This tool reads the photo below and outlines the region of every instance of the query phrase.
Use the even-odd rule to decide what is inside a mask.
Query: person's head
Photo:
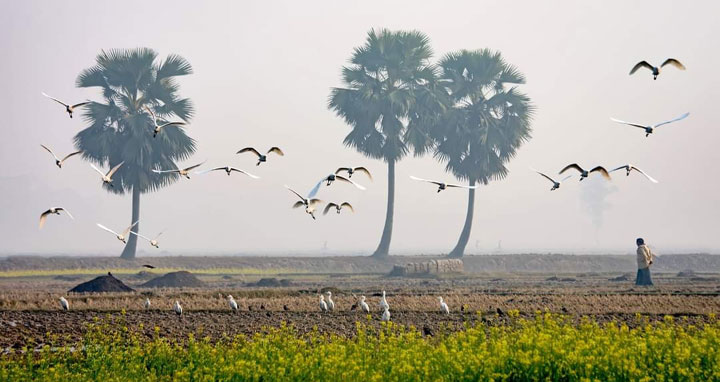
[[[643,238],[637,238],[636,240],[636,244],[639,246],[646,244],[645,243]]]

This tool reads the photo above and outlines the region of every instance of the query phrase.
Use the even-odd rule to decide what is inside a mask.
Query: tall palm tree
[[[417,154],[424,152],[431,139],[423,131],[424,120],[420,117],[426,107],[418,102],[433,103],[430,84],[436,83],[435,69],[429,61],[432,55],[428,38],[418,31],[391,31],[384,29],[379,31],[371,30],[368,34],[365,44],[355,49],[348,66],[343,67],[342,74],[343,87],[332,89],[328,106],[352,128],[344,140],[344,144],[371,158],[383,160],[388,166],[388,197],[385,223],[380,242],[373,256],[383,258],[388,256],[392,233],[395,185],[395,165],[413,148]]]
[[[525,83],[525,78],[515,67],[505,62],[500,53],[485,49],[474,51],[463,50],[446,55],[440,62],[440,83],[444,85],[451,100],[450,106],[433,130],[433,136],[437,143],[435,156],[446,163],[446,169],[458,178],[467,181],[472,187],[478,183],[485,185],[491,181],[504,178],[509,174],[505,164],[515,156],[518,148],[530,138],[530,123],[534,108],[526,95],[518,91],[516,86]],[[465,224],[455,248],[449,253],[449,257],[462,257],[470,236],[474,209],[475,189],[470,189]]]
[[[182,57],[172,54],[164,60],[158,60],[156,51],[145,48],[103,51],[96,57],[96,65],[81,72],[76,81],[77,87],[99,87],[102,91],[103,102],[93,102],[86,108],[85,119],[90,125],[75,136],[76,147],[83,152],[84,158],[99,165],[124,163],[114,175],[113,186],[104,185],[106,191],[117,194],[132,192],[132,222],[139,221],[140,194],[153,191],[170,184],[179,179],[176,173],[157,174],[150,170],[157,168],[177,168],[175,161],[186,159],[195,152],[195,141],[184,133],[182,128],[175,126],[167,126],[153,139],[154,122],[147,110],[151,108],[158,119],[179,118],[186,122],[193,116],[193,107],[189,98],[180,98],[176,77],[191,74],[191,65]],[[130,235],[121,257],[130,259],[135,257],[138,236]],[[139,233],[139,224],[132,229]]]

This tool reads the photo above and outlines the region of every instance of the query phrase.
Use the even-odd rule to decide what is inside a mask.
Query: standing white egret
[[[638,69],[643,68],[649,69],[653,75],[653,79],[656,80],[660,73],[660,68],[664,67],[667,65],[671,65],[681,70],[686,70],[685,66],[677,60],[673,58],[668,58],[662,63],[660,67],[653,66],[646,61],[642,61],[637,63],[631,70],[629,74],[630,75],[634,74]]]
[[[206,162],[203,162],[192,166],[181,169],[165,170],[159,170],[153,169],[152,172],[160,174],[165,173],[176,173],[187,178],[188,179],[190,179],[190,171],[200,166]]]
[[[91,103],[91,102],[88,101],[75,104],[74,105],[68,104],[48,95],[43,92],[42,95],[48,98],[53,100],[62,105],[66,107],[66,112],[69,114],[70,118],[73,118],[73,113],[76,108],[84,106]]]
[[[469,186],[456,184],[452,184],[436,181],[419,178],[412,176],[409,177],[413,180],[426,182],[434,184],[438,186],[438,190],[437,191],[438,193],[448,188],[457,188],[474,189],[478,187],[476,186]]]
[[[329,311],[334,311],[335,305],[333,300],[332,299],[332,295],[331,291],[328,291],[326,292],[327,296],[327,306]]]
[[[118,233],[106,227],[99,223],[97,223],[97,226],[104,230],[105,230],[111,233],[115,234],[117,239],[124,243],[126,243],[127,238],[129,237],[130,231],[134,226],[138,224],[139,221],[137,221],[125,229],[122,233]]]
[[[183,309],[179,302],[176,300],[174,304],[173,308],[175,312],[178,316],[181,316],[183,312]]]
[[[547,179],[553,183],[553,188],[552,186],[551,191],[553,191],[559,188],[560,188],[562,182],[563,182],[572,177],[572,175],[569,175],[558,181],[555,180],[549,176],[541,172],[531,168],[532,171],[534,171],[540,175]]]
[[[688,112],[676,118],[666,121],[651,125],[647,125],[636,123],[628,122],[620,120],[613,118],[609,118],[614,122],[631,126],[643,129],[645,132],[647,137],[654,132],[655,129],[663,125],[669,124],[684,119],[689,116],[690,113]]]
[[[105,173],[101,170],[91,163],[90,166],[96,171],[100,174],[103,182],[103,184],[109,184],[110,187],[114,187],[113,183],[112,185],[113,180],[112,177],[117,170],[124,164],[124,161],[118,164],[110,169],[107,173]]]
[[[447,314],[449,314],[450,313],[448,305],[444,302],[443,297],[438,297],[439,302],[441,311]]]
[[[83,152],[82,150],[78,151],[72,152],[61,159],[57,157],[53,151],[49,148],[46,146],[41,144],[41,147],[45,149],[47,151],[54,157],[56,165],[58,168],[62,168],[63,163],[68,159],[73,156],[80,154]]]
[[[386,299],[386,293],[383,289],[382,293],[382,297],[379,303],[380,308],[386,310],[390,309],[389,308],[389,305]]]
[[[577,170],[580,174],[580,181],[588,177],[592,172],[598,172],[604,177],[608,180],[612,180],[608,172],[605,168],[601,166],[597,166],[590,170],[585,170],[576,163],[572,163],[564,168],[558,173],[561,174],[570,169]]]
[[[61,307],[64,311],[68,311],[69,309],[69,303],[64,297],[60,297],[59,300]]]
[[[326,303],[323,295],[321,294],[319,297],[319,302],[320,308],[322,312],[326,312],[328,311],[328,307],[327,303]]]
[[[258,161],[255,166],[259,166],[262,163],[267,161],[267,154],[274,153],[280,156],[284,156],[284,152],[278,147],[272,147],[268,150],[266,154],[260,154],[255,148],[251,147],[247,147],[238,151],[236,154],[239,154],[247,152],[252,152],[258,157]]]
[[[311,216],[315,220],[316,218],[314,214],[315,210],[322,202],[322,200],[313,198],[311,199],[310,197],[306,198],[301,195],[286,185],[285,186],[286,188],[297,196],[300,200],[293,205],[293,208],[296,208],[304,206],[305,208],[305,212]]]
[[[186,125],[186,123],[181,121],[171,122],[165,122],[159,125],[155,114],[149,107],[145,106],[145,108],[149,113],[151,116],[153,123],[154,126],[153,131],[153,138],[154,138],[161,132],[163,128],[170,126],[175,126]]]
[[[149,298],[146,298],[144,305],[144,309],[147,310],[149,310],[151,307],[151,302]]]
[[[386,308],[383,313],[381,319],[383,321],[390,321],[391,316],[388,308]]]
[[[366,298],[363,294],[360,299],[360,303],[359,304],[362,310],[367,313],[370,313],[370,309],[367,303],[365,302]]]
[[[626,176],[630,175],[631,171],[636,171],[643,175],[649,180],[654,183],[659,183],[658,181],[640,169],[630,164],[627,164],[614,169],[610,171],[611,173],[622,169],[626,170]]]
[[[159,245],[158,238],[165,232],[163,231],[162,231],[155,236],[155,237],[151,239],[133,231],[130,231],[130,233],[135,235],[149,242],[150,245],[154,247],[159,249]]]
[[[41,214],[39,222],[39,229],[43,228],[48,216],[52,214],[59,215],[61,211],[64,211],[71,219],[75,219],[74,218],[70,213],[69,211],[62,207],[52,207]]]
[[[235,300],[232,295],[228,295],[227,298],[228,304],[232,311],[237,312],[238,310],[238,306]]]

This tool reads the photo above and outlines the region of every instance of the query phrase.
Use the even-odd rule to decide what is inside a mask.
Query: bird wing
[[[596,167],[589,171],[589,173],[595,172],[599,172],[602,176],[609,180],[611,180],[611,178],[608,172],[604,167],[600,166],[596,166]]]
[[[561,179],[559,183],[561,183],[569,179],[570,178],[572,178],[572,175],[569,175]]]
[[[130,231],[130,233],[135,235],[139,237],[144,239],[149,242],[150,241],[152,240],[140,234],[133,231]]]
[[[437,185],[440,186],[443,184],[440,182],[430,180],[419,178],[412,176],[409,177],[413,180],[420,181],[422,181],[432,183]]]
[[[118,233],[106,227],[99,223],[96,223],[99,228],[100,226],[100,228],[116,235],[117,236],[121,236]]]
[[[584,171],[578,164],[574,163],[572,164],[571,164],[562,169],[559,173],[560,174],[564,173],[566,170],[570,169],[574,169],[582,173]]]
[[[295,191],[289,187],[290,186],[285,185],[286,188],[300,198],[303,202],[303,204],[306,200],[306,198],[305,198]]]
[[[136,221],[125,229],[123,232],[123,236],[126,236],[130,233],[132,228],[136,226],[139,222],[139,221],[140,220]]]
[[[190,166],[184,169],[184,171],[189,171],[198,167],[204,164],[205,162],[204,160],[203,162]]]
[[[86,105],[92,103],[88,101],[85,102],[83,102],[75,104],[71,106],[72,109]]]
[[[319,204],[323,203],[323,201],[319,199],[310,199],[308,203],[309,208],[310,207],[313,207]]]
[[[659,123],[653,126],[654,128],[674,122],[684,119],[689,116],[690,113],[688,112],[678,117],[671,120]]]
[[[158,174],[163,173],[167,173],[178,172],[179,174],[180,170],[179,169],[165,170],[160,170],[152,169],[151,171]]]
[[[284,156],[284,152],[278,147],[271,147],[268,151],[267,153],[274,153],[281,156]]]
[[[646,177],[649,180],[654,183],[659,183],[659,181],[658,181],[640,169],[636,167],[632,166],[631,170],[634,170],[640,173]]]
[[[628,125],[640,128],[645,129],[648,127],[640,124],[639,124],[628,122],[620,120],[614,118],[610,118],[610,120],[614,122]]]
[[[156,128],[159,130],[168,126],[177,125],[186,125],[186,123],[185,122],[181,122],[177,121],[179,122],[168,122],[161,125]]]
[[[323,183],[326,181],[327,177],[326,177],[322,179],[309,191],[308,196],[308,198],[311,198],[315,196],[318,192]]]
[[[339,206],[336,204],[331,202],[327,204],[323,211],[323,215],[326,215],[329,211],[330,209],[334,207],[336,208]]]
[[[156,240],[166,231],[164,230],[162,231],[155,236],[154,240]]]
[[[66,155],[60,162],[64,162],[66,160],[71,157],[82,153],[83,151],[81,150],[79,151],[73,152]]]
[[[628,167],[628,165],[624,165],[619,167],[618,167],[608,172],[610,172],[610,173],[623,169],[627,169]]]
[[[354,209],[352,205],[351,204],[347,202],[343,202],[341,205],[341,209],[342,207],[346,207],[350,209],[350,211],[354,213]]]
[[[352,168],[345,167],[342,167],[338,168],[335,172],[335,174],[337,174],[343,171],[349,172],[351,169]]]
[[[50,96],[43,92],[42,91],[42,95],[59,103],[67,107],[71,106],[55,98]]]
[[[201,171],[195,172],[195,173],[200,175],[201,174],[205,174],[214,171],[221,170],[225,170],[225,167],[218,167],[214,168]]]
[[[371,181],[373,180],[371,173],[364,167],[356,167],[355,166],[354,171],[358,172],[362,172],[366,174]]]
[[[62,207],[56,207],[56,210],[63,211],[72,219],[74,220],[74,218],[72,214],[66,209]]]
[[[260,177],[247,172],[243,170],[232,167],[231,166],[230,171],[234,171],[242,173],[254,179],[259,179]]]
[[[346,178],[342,176],[336,175],[336,180],[344,181],[353,185],[357,188],[361,190],[365,190],[367,189],[363,186],[355,182],[350,179]]]
[[[247,147],[240,150],[235,154],[238,154],[247,152],[251,152],[255,154],[256,156],[260,157],[261,155],[257,150],[252,147]]]
[[[105,173],[96,167],[94,164],[90,163],[90,166],[96,171],[101,174],[101,176],[105,177]]]
[[[298,201],[294,203],[292,208],[298,208],[306,205],[305,204],[305,203],[301,201]]]
[[[684,70],[686,69],[684,65],[680,62],[677,60],[673,58],[669,58],[663,62],[661,66],[662,67],[666,66],[667,65],[671,65],[677,68],[677,69]]]
[[[39,229],[43,228],[44,225],[47,219],[47,217],[51,212],[49,209],[41,214],[39,222]]]
[[[44,145],[41,144],[41,148],[42,147],[47,151],[57,160],[59,160],[52,150]]]
[[[114,174],[124,163],[124,161],[121,162],[115,166],[107,173],[107,177],[110,178],[114,175]]]
[[[639,69],[644,67],[652,71],[654,67],[645,61],[640,61],[642,62],[638,62],[631,70],[629,74],[631,75],[633,74]]]
[[[547,175],[537,170],[531,168],[531,170],[542,176],[550,181],[554,184],[555,182],[556,181]]]
[[[154,124],[157,125],[157,121],[155,113],[146,105],[144,108],[148,111],[152,119]]]
[[[446,184],[446,187],[462,188],[471,189],[476,189],[477,187],[478,186],[473,186],[454,184]]]

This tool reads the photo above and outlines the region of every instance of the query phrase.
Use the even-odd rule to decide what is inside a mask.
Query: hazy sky
[[[481,188],[477,194],[474,225],[468,252],[491,252],[501,239],[505,251],[633,251],[634,237],[643,236],[661,253],[695,249],[717,252],[720,203],[718,174],[720,130],[718,56],[718,2],[652,1],[584,2],[490,1],[444,2],[394,1],[231,2],[147,1],[98,2],[14,1],[0,15],[0,34],[3,118],[0,130],[0,253],[120,254],[122,244],[94,225],[98,222],[118,229],[129,225],[131,197],[110,195],[101,189],[99,176],[84,161],[74,158],[60,171],[39,144],[43,143],[64,154],[72,150],[72,137],[86,126],[82,118],[69,119],[60,106],[41,96],[41,90],[71,102],[99,98],[98,90],[74,88],[77,73],[92,65],[100,49],[151,47],[163,57],[174,52],[190,60],[195,73],[180,80],[182,95],[193,99],[197,112],[187,132],[198,141],[198,153],[184,165],[208,159],[208,165],[235,165],[261,175],[261,180],[221,173],[193,177],[141,198],[141,231],[149,236],[166,228],[160,247],[174,254],[262,252],[299,253],[320,249],[327,240],[330,251],[374,251],[384,222],[386,198],[386,165],[366,158],[341,144],[350,127],[326,108],[330,87],[340,86],[340,70],[371,28],[416,29],[428,34],[437,59],[456,49],[494,48],[526,75],[528,84],[522,87],[537,107],[532,138],[509,165],[510,177]],[[398,164],[395,224],[392,248],[395,253],[436,253],[453,248],[464,222],[467,192],[455,189],[436,194],[434,186],[411,181],[408,175],[454,181],[432,157],[408,158]],[[300,210],[289,209],[295,198],[281,186],[285,183],[306,192],[322,176],[343,165],[366,165],[375,175],[374,183],[357,176],[368,188],[364,193],[344,184],[334,184],[319,195],[327,201],[351,201],[357,214],[328,215],[313,221]],[[549,192],[550,184],[529,170],[529,166],[552,173],[575,161],[585,166],[636,164],[661,181],[657,184],[618,172],[612,184],[570,181],[557,191]],[[668,57],[679,58],[689,70],[668,69],[654,82],[648,72],[629,77],[628,70],[641,58],[657,64]],[[637,129],[612,123],[609,117],[653,124],[688,112],[687,120],[664,127],[648,139]],[[253,157],[233,154],[248,145],[264,148],[277,144],[287,155],[256,168]],[[52,217],[41,232],[37,228],[38,214],[54,204],[68,207],[77,218]],[[160,253],[142,241],[138,248],[149,253]]]

